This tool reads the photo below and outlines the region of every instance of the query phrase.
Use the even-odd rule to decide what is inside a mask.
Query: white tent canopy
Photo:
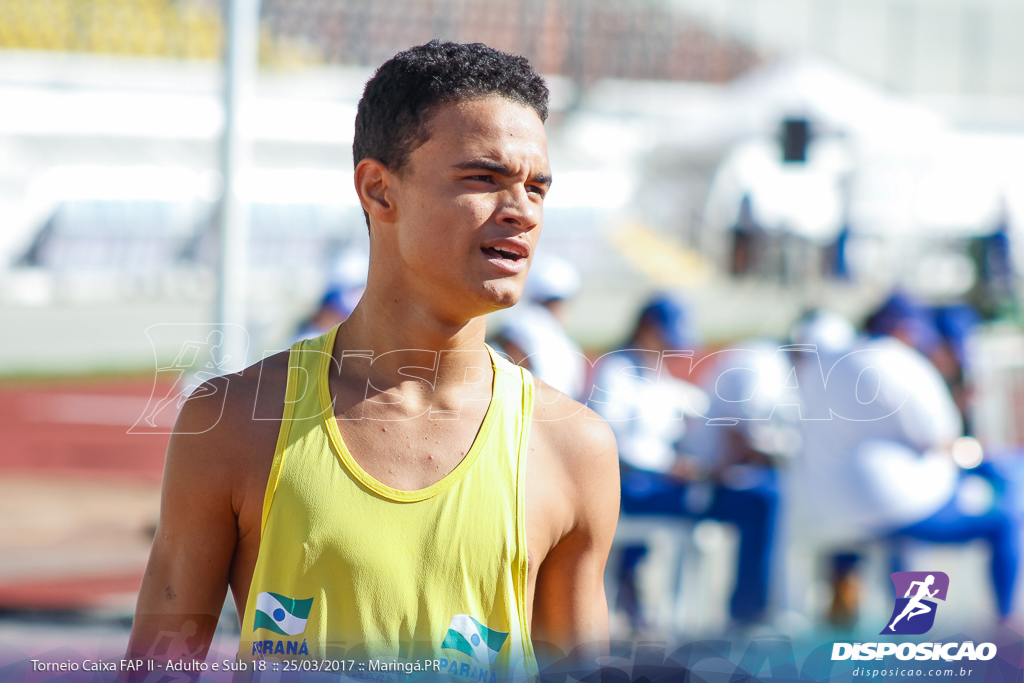
[[[847,217],[852,233],[917,238],[962,237],[992,233],[1004,208],[1012,225],[1024,225],[1024,135],[964,133],[948,128],[937,114],[917,105],[901,101],[817,60],[789,60],[750,74],[730,85],[732,105],[747,113],[746,129],[753,137],[734,144],[719,167],[706,205],[705,222],[710,229],[726,229],[735,222],[743,196],[750,196],[755,219],[766,229],[784,229],[822,243],[834,237]],[[782,120],[788,117],[805,117],[819,137],[810,147],[806,165],[783,164],[779,145],[773,138]]]
[[[891,148],[866,147],[851,189],[851,223],[863,234],[888,234],[894,232],[910,236],[935,237],[965,237],[990,234],[1002,218],[1008,218],[1011,225],[1024,225],[1024,136],[971,133],[942,130],[920,144]]]
[[[898,141],[913,137],[927,136],[943,128],[941,117],[926,108],[891,97],[879,89],[840,69],[811,58],[801,57],[783,60],[767,67],[751,72],[730,85],[732,105],[746,113],[749,133],[773,134],[782,119],[795,116],[806,117],[822,130],[865,139]]]
[[[815,242],[824,243],[833,240],[841,228],[843,220],[842,178],[849,164],[842,144],[819,145],[806,164],[783,163],[780,148],[772,141],[761,138],[736,145],[719,168],[709,198],[705,217],[706,225],[719,229],[727,229],[736,223],[742,198],[749,197],[753,221],[765,230],[797,234]]]

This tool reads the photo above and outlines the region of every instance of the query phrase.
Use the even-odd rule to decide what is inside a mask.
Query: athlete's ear
[[[363,209],[371,218],[379,222],[393,222],[395,213],[395,208],[390,189],[390,182],[394,175],[380,161],[369,158],[364,158],[357,164],[354,175],[354,184]]]

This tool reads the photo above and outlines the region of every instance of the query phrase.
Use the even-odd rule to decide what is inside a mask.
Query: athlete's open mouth
[[[488,257],[508,260],[513,261],[518,261],[526,257],[523,255],[513,251],[495,247],[483,247],[482,250]]]

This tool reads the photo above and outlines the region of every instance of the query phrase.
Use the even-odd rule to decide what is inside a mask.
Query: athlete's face
[[[441,106],[428,123],[429,140],[411,152],[408,163],[398,174],[388,174],[389,196],[394,208],[393,223],[382,225],[381,239],[388,244],[388,255],[402,271],[395,274],[409,287],[441,307],[446,315],[471,318],[515,303],[519,298],[542,226],[542,204],[551,181],[543,123],[532,109],[492,95]]]

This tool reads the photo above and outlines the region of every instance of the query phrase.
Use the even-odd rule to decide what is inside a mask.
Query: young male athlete
[[[128,651],[152,657],[155,636],[194,620],[205,655],[228,586],[242,618],[241,659],[376,661],[434,659],[455,679],[497,680],[537,671],[533,641],[549,642],[563,651],[607,639],[607,614],[602,577],[618,514],[618,467],[614,440],[606,424],[589,411],[487,350],[484,316],[518,300],[541,232],[543,200],[551,183],[546,147],[547,88],[525,59],[480,46],[434,42],[397,54],[368,82],[358,109],[354,144],[355,186],[370,227],[370,269],[365,293],[348,320],[320,338],[303,342],[243,372],[210,381],[203,396],[186,401],[171,439],[165,466],[160,521],[139,599]]]

